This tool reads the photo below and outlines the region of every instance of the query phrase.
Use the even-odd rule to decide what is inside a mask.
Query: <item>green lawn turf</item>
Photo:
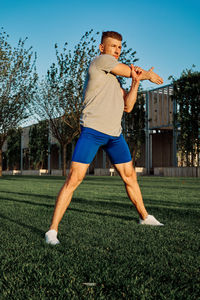
[[[195,299],[200,299],[200,203],[200,179],[190,178],[140,177],[139,182],[148,212],[164,223],[165,227],[138,226],[138,216],[134,207],[128,199],[122,182],[119,177],[93,177],[88,176],[75,192],[72,202],[60,225],[59,237],[61,244],[53,247],[44,243],[44,233],[48,228],[52,215],[56,196],[64,181],[64,177],[30,177],[6,176],[0,179],[0,299],[24,300],[29,299],[118,299],[149,299]],[[97,283],[94,287],[84,286],[84,282]]]

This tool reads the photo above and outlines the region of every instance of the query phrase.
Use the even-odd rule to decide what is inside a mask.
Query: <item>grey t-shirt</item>
[[[123,114],[124,106],[124,100],[120,88],[120,84],[118,80],[115,75],[109,72],[120,63],[112,56],[107,54],[103,54],[95,58],[91,63],[90,63],[86,80],[85,85],[83,108],[81,119],[81,124],[82,126],[91,128],[112,136],[119,136],[121,133],[121,119]]]

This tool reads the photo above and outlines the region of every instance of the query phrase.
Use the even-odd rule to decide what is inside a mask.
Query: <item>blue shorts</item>
[[[100,146],[105,150],[109,157],[112,164],[119,164],[128,162],[132,160],[128,146],[125,140],[122,135],[122,134],[118,137],[114,137],[100,132],[90,128],[85,127],[81,127],[81,134],[78,140],[73,154],[72,161],[81,163],[90,164],[93,160]]]

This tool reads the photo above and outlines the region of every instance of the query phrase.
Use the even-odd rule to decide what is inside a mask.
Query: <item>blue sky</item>
[[[57,42],[61,49],[66,41],[71,48],[78,42],[83,34],[92,28],[96,31],[114,30],[120,32],[129,47],[133,48],[137,52],[136,56],[139,60],[138,65],[146,69],[154,65],[156,72],[162,76],[165,84],[171,83],[167,78],[172,75],[178,78],[183,69],[190,68],[194,63],[196,66],[196,70],[200,71],[200,0],[163,1],[153,0],[145,0],[141,1],[129,0],[122,1],[116,0],[104,0],[96,2],[91,0],[80,1],[48,0],[0,0],[0,25],[10,36],[10,41],[13,46],[17,43],[18,39],[28,37],[27,47],[32,45],[38,56],[37,63],[37,69],[40,76],[45,75],[47,70],[55,58],[54,44]],[[157,86],[148,82],[143,83],[144,88],[153,88]]]

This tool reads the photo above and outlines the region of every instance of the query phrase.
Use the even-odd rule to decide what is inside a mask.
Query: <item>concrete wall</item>
[[[46,169],[41,169],[37,170],[23,170],[22,172],[19,170],[15,170],[3,171],[3,175],[28,175],[35,176],[42,175],[46,175],[48,174],[48,170]]]
[[[154,175],[159,176],[179,177],[200,177],[200,167],[165,167],[167,168],[163,167],[158,168],[154,168]]]
[[[154,168],[154,175],[157,176],[180,177],[200,177],[200,167],[156,167],[158,168]],[[38,170],[22,170],[24,171],[17,170],[3,171],[3,175],[29,175],[33,176],[44,175],[48,175],[48,170],[46,169],[42,169]],[[114,168],[104,168],[106,169],[100,168],[95,168],[94,171],[94,175],[97,176],[117,176],[118,174]],[[137,167],[135,168],[137,176],[143,175],[147,175],[146,168],[141,167]],[[55,176],[62,176],[62,170],[58,169],[52,169],[50,175]],[[68,175],[69,171],[67,168],[66,175]],[[87,174],[89,174],[89,171],[87,171]]]
[[[101,168],[95,168],[94,173],[95,176],[116,176],[118,175],[117,171],[113,168],[108,168],[110,169],[106,168],[105,169]],[[146,168],[140,167],[136,167],[135,169],[137,176],[144,175],[146,175]]]

